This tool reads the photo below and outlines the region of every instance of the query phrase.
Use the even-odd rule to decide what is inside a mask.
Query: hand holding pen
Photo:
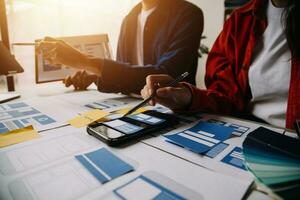
[[[168,75],[152,75],[148,76],[146,80],[146,84],[141,92],[144,101],[140,103],[141,104],[135,107],[142,106],[149,102],[150,105],[154,105],[158,103],[170,108],[170,109],[177,110],[186,108],[190,104],[191,100],[191,92],[184,84],[180,83],[184,78],[188,76],[188,72],[186,72],[181,75],[175,79],[174,79]],[[156,87],[159,86],[159,88]]]

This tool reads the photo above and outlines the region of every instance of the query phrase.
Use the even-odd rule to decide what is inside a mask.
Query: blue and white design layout
[[[94,109],[107,109],[120,107],[125,106],[129,104],[128,102],[124,102],[112,99],[108,99],[106,100],[102,100],[95,102],[90,103],[85,105],[86,107]]]
[[[148,115],[141,113],[139,114],[127,116],[130,118],[147,124],[154,125],[160,124],[166,121],[163,119],[162,119]]]
[[[220,143],[213,148],[209,150],[209,151],[205,153],[205,156],[212,158],[215,158],[217,156],[226,149],[229,145],[229,144],[224,143]]]
[[[191,128],[182,132],[176,134],[170,135],[168,135],[164,136],[168,139],[167,141],[184,147],[196,153],[204,153],[208,151],[213,148],[220,143],[229,138],[234,130],[233,128],[223,126],[206,122],[199,122],[198,124]]]
[[[134,171],[134,168],[130,165],[116,156],[105,148],[101,148],[101,149],[88,153],[80,155],[75,156],[75,157],[93,176],[103,184],[132,171]]]
[[[126,134],[132,134],[137,132],[143,129],[143,127],[140,127],[129,123],[118,119],[114,120],[108,122],[105,122],[104,124],[114,129],[118,130],[123,133]]]
[[[39,126],[48,125],[56,122],[55,120],[48,116],[42,113],[36,109],[22,102],[18,102],[20,103],[12,103],[4,104],[0,105],[0,134],[3,133],[28,126],[31,125],[35,126]]]
[[[235,130],[232,134],[237,136],[241,136],[245,133],[250,130],[250,128],[245,126],[243,126],[236,124],[226,122],[214,119],[209,119],[208,122],[212,123],[216,123],[224,126],[234,128]]]
[[[125,200],[145,199],[152,200],[150,199],[157,200],[164,200],[168,199],[173,200],[184,200],[185,198],[179,195],[163,186],[144,176],[140,176],[135,179],[124,185],[114,190],[114,192],[120,199]]]
[[[225,163],[238,168],[247,171],[246,169],[245,162],[242,152],[242,148],[238,147],[235,147],[232,151],[221,160],[221,162]]]

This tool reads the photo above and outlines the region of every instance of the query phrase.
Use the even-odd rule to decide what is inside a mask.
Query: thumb
[[[57,40],[51,37],[47,36],[44,38],[44,41],[55,41]]]

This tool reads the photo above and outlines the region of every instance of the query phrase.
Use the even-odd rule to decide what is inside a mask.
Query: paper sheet
[[[14,130],[4,134],[0,134],[0,147],[3,147],[19,143],[37,138],[39,137],[39,134],[34,130],[32,126],[30,126],[20,129]]]
[[[221,173],[226,174],[239,179],[247,181],[252,181],[253,177],[250,173],[241,168],[242,158],[234,151],[235,153],[231,152],[236,148],[241,148],[242,143],[246,135],[250,132],[257,128],[259,125],[252,123],[247,122],[224,117],[220,117],[215,115],[203,115],[201,121],[208,121],[212,123],[222,124],[227,127],[235,128],[232,138],[226,140],[213,148],[204,155],[200,155],[192,152],[188,150],[172,144],[166,142],[164,137],[160,137],[150,138],[144,140],[145,143],[171,153],[188,160],[216,171]],[[164,135],[166,136],[181,132],[191,127],[197,123],[192,124],[188,123],[186,126],[182,126],[176,130],[174,130]],[[231,160],[230,159],[222,161],[224,158],[230,156]],[[232,165],[231,159],[237,165]]]
[[[10,102],[0,105],[0,133],[5,133],[14,130],[26,127],[32,125],[38,132],[62,126],[67,124],[66,121],[78,115],[77,108],[78,107],[60,100],[59,100],[54,97],[45,97],[41,98],[34,98],[29,100],[14,102]]]
[[[97,109],[96,109],[83,113],[79,116],[72,119],[68,121],[69,124],[76,128],[80,128],[86,126],[91,123],[99,120],[109,115],[110,114],[109,112]]]

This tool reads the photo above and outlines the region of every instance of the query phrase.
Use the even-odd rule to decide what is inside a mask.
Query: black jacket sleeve
[[[197,59],[198,54],[197,54],[203,29],[203,15],[201,9],[195,9],[193,12],[184,10],[177,16],[170,20],[172,24],[170,29],[170,33],[166,36],[169,41],[165,52],[160,55],[157,61],[157,63],[144,66],[139,66],[124,62],[108,60],[104,59],[104,65],[101,78],[99,79],[98,88],[101,92],[130,93],[135,93],[139,94],[145,83],[146,77],[151,74],[168,74],[175,77],[186,71],[190,71],[191,63]],[[124,29],[124,23],[122,24],[120,37],[122,37]],[[193,80],[195,77],[195,73],[191,75]]]

